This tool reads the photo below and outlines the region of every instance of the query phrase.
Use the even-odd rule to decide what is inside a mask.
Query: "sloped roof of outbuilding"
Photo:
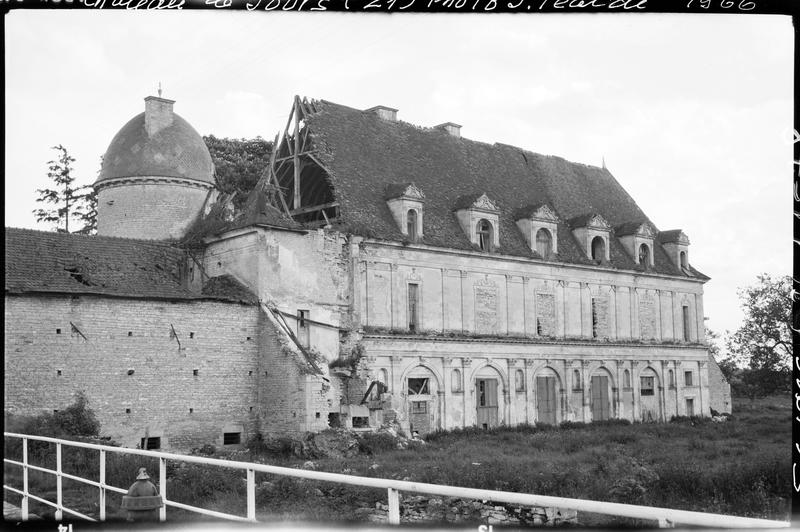
[[[557,215],[558,261],[576,264],[594,264],[585,255],[566,221],[590,212],[601,214],[613,227],[632,221],[650,221],[607,169],[567,161],[559,157],[542,155],[504,144],[489,144],[454,136],[435,128],[423,128],[399,121],[382,120],[376,114],[322,100],[313,102],[315,111],[307,119],[313,141],[330,173],[329,177],[340,212],[340,227],[363,236],[401,242],[403,237],[384,200],[388,184],[412,182],[426,195],[422,243],[433,246],[469,250],[475,248],[461,228],[453,211],[465,201],[464,196],[477,197],[484,192],[499,209],[500,237],[497,253],[538,258],[515,224],[515,211],[527,205],[548,204]],[[630,270],[641,270],[617,240],[611,238],[609,267]],[[671,261],[661,246],[655,246],[655,273],[685,276]],[[692,269],[693,277],[707,278]]]
[[[176,114],[172,113],[172,123],[151,136],[145,126],[145,113],[140,113],[123,126],[112,140],[103,158],[100,174],[94,185],[111,179],[127,177],[146,176],[172,177],[189,179],[215,185],[214,166],[208,148],[199,133],[184,119]]]
[[[39,231],[27,229],[5,228],[5,292],[12,294],[37,293],[83,294],[144,299],[188,300],[197,299],[210,299],[241,303],[256,304],[257,298],[252,294],[243,294],[242,285],[234,286],[225,280],[214,281],[199,294],[191,292],[182,282],[183,272],[186,257],[184,251],[167,243],[145,240]]]

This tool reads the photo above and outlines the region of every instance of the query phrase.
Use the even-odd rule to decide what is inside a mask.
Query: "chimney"
[[[450,122],[448,122],[435,126],[435,128],[444,130],[451,135],[458,138],[461,136],[460,131],[461,125]]]
[[[149,96],[145,98],[145,126],[149,137],[152,136],[173,123],[173,105],[175,101],[153,96]]]
[[[397,114],[398,110],[396,109],[380,105],[373,107],[365,110],[365,112],[373,112],[381,118],[392,122],[397,121]]]

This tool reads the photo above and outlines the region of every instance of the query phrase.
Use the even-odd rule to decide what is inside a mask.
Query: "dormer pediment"
[[[603,263],[610,260],[610,246],[609,239],[611,227],[607,220],[599,214],[595,213],[590,213],[570,219],[568,223],[572,229],[572,233],[581,245],[585,252],[587,257],[598,263]]]
[[[533,205],[524,207],[516,211],[515,221],[526,219],[545,222],[550,222],[554,223],[558,222],[558,218],[554,211],[546,204],[541,204],[539,205]]]
[[[611,231],[611,224],[603,217],[600,214],[592,213],[573,218],[568,222],[572,229],[590,229],[600,231]]]
[[[625,249],[633,259],[635,263],[648,268],[655,266],[655,256],[653,246],[656,233],[655,229],[648,221],[643,222],[629,222],[616,227],[615,234]]]
[[[456,201],[455,209],[456,211],[465,210],[474,210],[497,214],[499,213],[499,209],[495,203],[484,193],[478,195],[473,194],[459,197]]]
[[[674,264],[686,275],[693,275],[689,266],[688,255],[688,247],[690,243],[687,235],[681,229],[676,230],[662,231],[658,233],[656,238],[670,257]]]
[[[632,236],[651,240],[655,238],[656,232],[653,226],[648,222],[633,222],[620,225],[615,228],[615,233],[617,237]]]
[[[688,246],[690,243],[687,235],[681,230],[677,228],[677,230],[662,231],[658,233],[657,240],[663,244],[672,243],[680,245]]]
[[[404,199],[420,201],[420,202],[424,201],[425,197],[424,193],[413,183],[405,183],[403,184],[391,184],[387,186],[385,197],[386,200],[399,199]]]

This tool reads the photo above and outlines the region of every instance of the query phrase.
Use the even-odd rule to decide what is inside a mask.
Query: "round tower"
[[[197,218],[215,187],[214,166],[209,152],[202,138],[188,122],[173,112],[173,100],[150,96],[145,99],[145,112],[134,117],[116,134],[104,155],[100,175],[94,185],[97,195],[97,231],[98,235],[157,240],[179,239],[184,236],[190,224]]]

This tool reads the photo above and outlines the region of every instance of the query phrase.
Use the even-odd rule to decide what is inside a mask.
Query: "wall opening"
[[[537,231],[536,238],[536,250],[539,255],[543,258],[549,258],[552,252],[552,238],[550,233],[546,228],[542,228]]]
[[[308,347],[310,344],[310,325],[308,321],[310,318],[310,310],[299,310],[297,312],[297,336],[298,340],[303,347]]]
[[[603,238],[599,236],[595,236],[591,244],[591,248],[592,260],[593,260],[599,263],[605,260],[605,242]]]
[[[407,302],[408,306],[408,327],[409,331],[414,332],[418,330],[419,326],[419,285],[415,283],[408,283],[408,298]]]
[[[223,445],[237,445],[241,443],[241,432],[227,432],[223,434]]]
[[[140,448],[146,450],[155,450],[161,448],[161,437],[144,437],[146,438],[141,438],[140,443]]]
[[[485,219],[480,219],[477,225],[477,232],[478,244],[481,251],[489,252],[493,251],[494,244],[493,239],[493,232],[491,223]]]

